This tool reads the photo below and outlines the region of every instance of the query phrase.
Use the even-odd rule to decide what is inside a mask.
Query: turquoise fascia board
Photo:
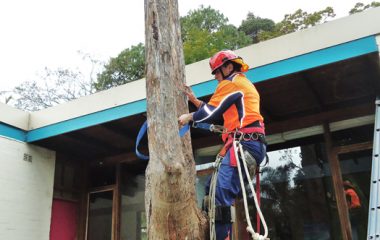
[[[32,130],[27,133],[26,140],[27,142],[31,142],[43,139],[61,134],[80,129],[96,125],[115,120],[136,114],[146,112],[146,100],[144,99],[139,101],[138,101],[97,112],[65,121]]]
[[[328,64],[363,55],[378,51],[376,40],[374,36],[363,38],[353,41],[334,46],[288,59],[287,59],[274,63],[255,68],[248,72],[248,78],[255,83],[269,79],[294,73]]]
[[[0,136],[2,136],[24,142],[26,141],[26,131],[24,131],[6,124],[0,122]]]
[[[249,79],[254,83],[313,68],[351,58],[378,51],[375,36],[367,37],[309,53],[276,62],[251,69],[246,73]],[[115,120],[126,117],[146,111],[146,99],[134,102],[101,111],[76,118],[29,131],[26,136],[26,141],[31,142],[43,139],[76,130]],[[213,93],[217,85],[217,80],[211,80],[192,86],[194,93],[199,97],[209,95]]]
[[[332,63],[378,51],[375,36],[370,36],[364,38],[341,44],[287,59],[250,69],[246,74],[249,79],[254,83],[255,83],[282,76],[321,66]],[[199,84],[192,87],[195,94],[200,97],[209,95],[213,93],[217,84],[217,80],[210,80],[210,81]]]

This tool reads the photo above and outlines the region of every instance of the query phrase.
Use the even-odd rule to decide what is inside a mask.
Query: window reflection
[[[122,240],[143,240],[147,239],[147,234],[146,221],[144,200],[145,188],[145,179],[144,175],[146,166],[146,162],[141,161],[136,164],[128,164],[122,165],[121,170],[121,215],[120,238]]]
[[[88,235],[87,240],[112,240],[112,217],[113,195],[113,191],[105,191],[101,192],[90,193],[89,200],[89,205],[88,228]]]
[[[272,151],[268,153],[269,157],[269,164],[261,169],[261,202],[262,210],[269,228],[269,235],[271,239],[316,239],[320,240],[327,239],[340,239],[340,227],[336,207],[336,203],[332,198],[333,195],[331,175],[323,144],[319,143]],[[208,176],[204,175],[198,175],[197,180],[198,205],[200,205],[203,197],[204,183]],[[213,159],[209,156],[216,154],[218,150],[212,151],[209,147],[206,151],[200,151],[196,152],[196,161],[203,163],[205,159]],[[253,199],[249,199],[251,208],[251,216],[254,223],[256,221]],[[240,227],[239,233],[245,231],[245,226]]]
[[[271,239],[338,239],[339,231],[340,230],[336,208],[336,204],[328,199],[331,197],[332,187],[331,177],[328,165],[320,144],[312,144],[271,152],[268,153],[270,161],[268,166],[263,168],[261,177],[262,203],[262,208],[269,226],[270,235]]]
[[[368,210],[370,190],[370,181],[372,161],[372,150],[363,150],[339,155],[340,165],[341,166],[344,189],[346,196],[347,203],[352,233],[353,240],[362,239],[366,239]]]

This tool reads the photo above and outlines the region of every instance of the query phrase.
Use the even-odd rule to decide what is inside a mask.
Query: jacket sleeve
[[[225,81],[220,82],[215,92],[208,103],[203,105],[195,112],[193,116],[193,120],[198,123],[201,122],[213,123],[218,122],[223,118],[223,114],[231,105],[236,104],[240,104],[243,96],[243,93],[237,89],[234,83],[228,80],[223,80]]]

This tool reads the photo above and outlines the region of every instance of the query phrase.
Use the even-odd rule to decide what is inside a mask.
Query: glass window
[[[88,232],[87,230],[88,235],[87,240],[112,240],[112,217],[113,195],[113,190],[109,191],[90,193],[89,200],[88,226]]]
[[[326,239],[340,239],[340,229],[339,220],[336,208],[336,203],[333,199],[333,192],[331,175],[324,149],[323,144],[308,144],[310,145],[301,146],[269,152],[269,162],[268,166],[262,168],[261,181],[261,206],[268,225],[271,239],[316,239],[321,240]]]
[[[261,202],[262,210],[268,224],[270,239],[316,239],[321,240],[326,239],[340,239],[340,229],[339,220],[336,208],[336,203],[333,198],[333,191],[331,175],[323,144],[318,142],[317,144],[308,144],[269,152],[269,164],[261,169]],[[196,151],[196,160],[197,164],[213,161],[217,152],[216,148],[214,149],[208,148],[204,150],[200,149]],[[197,179],[197,183],[198,205],[201,206],[201,201],[204,194],[204,187],[206,180],[209,176],[206,171],[205,174],[198,174]],[[256,214],[253,207],[254,205],[253,198],[249,198],[250,205],[251,217],[255,227]],[[239,226],[239,232],[245,231],[245,226]],[[210,161],[203,161],[206,159]]]
[[[339,157],[342,174],[344,189],[346,196],[347,203],[352,232],[353,240],[360,239],[366,239],[369,201],[371,169],[372,161],[372,150],[363,150],[339,155]]]
[[[121,168],[121,181],[120,185],[121,193],[121,213],[120,240],[143,240],[147,239],[147,231],[145,211],[145,202],[144,198],[145,190],[145,174],[146,162],[140,161],[140,163],[134,164],[123,164]]]
[[[195,151],[194,156],[195,162],[197,166],[196,187],[197,200],[197,204],[199,208],[202,208],[202,205],[203,199],[205,195],[205,187],[207,182],[211,176],[213,172],[213,169],[210,164],[214,162],[217,154],[218,154],[220,150],[223,146],[219,145],[215,145],[217,146],[214,146],[198,149]],[[205,170],[200,170],[203,169]]]

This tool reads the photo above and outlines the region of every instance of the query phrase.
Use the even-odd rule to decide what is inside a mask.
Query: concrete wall
[[[42,240],[48,240],[50,228],[53,191],[55,160],[55,152],[16,141],[0,137],[0,219],[0,239],[25,240],[25,239]]]

